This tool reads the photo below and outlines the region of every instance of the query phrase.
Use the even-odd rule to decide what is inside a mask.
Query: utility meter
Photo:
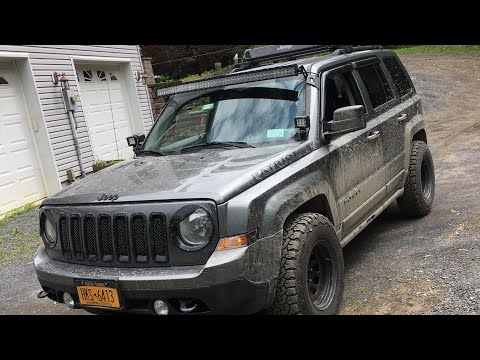
[[[75,95],[73,90],[67,89],[62,89],[62,93],[65,104],[67,111],[75,111],[77,106],[78,99],[78,95]]]

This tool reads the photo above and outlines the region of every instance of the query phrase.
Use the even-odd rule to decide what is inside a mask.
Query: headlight
[[[211,216],[204,208],[198,208],[179,223],[179,234],[185,246],[181,246],[184,250],[191,251],[199,250],[206,246],[212,238],[213,232],[213,221]]]
[[[50,211],[46,210],[41,215],[41,223],[40,221],[41,229],[41,234],[46,246],[52,247],[56,245],[57,239],[57,233],[55,219],[53,215]]]

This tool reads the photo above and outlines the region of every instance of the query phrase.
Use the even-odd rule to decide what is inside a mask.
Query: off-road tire
[[[281,264],[275,297],[272,304],[267,309],[267,314],[286,315],[333,315],[338,313],[344,289],[344,260],[341,246],[333,226],[327,218],[319,214],[313,213],[304,213],[291,217],[285,224],[281,258]],[[329,301],[323,303],[329,305],[320,309],[312,301],[307,283],[311,255],[314,248],[318,249],[323,247],[328,248],[331,260],[331,268],[335,273],[330,282],[334,288],[329,294]]]
[[[422,141],[413,141],[408,173],[404,188],[404,194],[396,200],[400,209],[405,215],[415,217],[421,217],[427,215],[431,210],[434,198],[435,190],[435,179],[433,159],[426,143]]]

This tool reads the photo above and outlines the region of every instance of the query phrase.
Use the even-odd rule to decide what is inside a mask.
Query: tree
[[[242,53],[250,45],[140,45],[143,56],[148,56],[153,58],[152,62],[153,70],[156,75],[167,75],[173,79],[178,79],[193,74],[198,74],[213,69],[215,63],[221,63],[223,67],[233,63],[233,58],[236,53]]]

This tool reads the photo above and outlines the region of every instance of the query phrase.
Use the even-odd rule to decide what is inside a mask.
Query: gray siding
[[[43,112],[58,171],[58,175],[61,182],[67,180],[66,170],[71,168],[75,169],[75,175],[80,176],[80,170],[70,126],[69,119],[64,106],[60,91],[60,87],[53,84],[51,78],[52,71],[63,72],[68,76],[71,89],[78,90],[74,79],[75,75],[73,70],[70,56],[86,56],[120,58],[130,58],[133,70],[132,77],[138,71],[143,69],[138,46],[134,45],[36,45],[14,46],[0,45],[0,52],[13,52],[28,53]],[[91,171],[94,160],[80,98],[80,103],[75,115],[78,125],[78,136],[84,164],[87,172]],[[143,83],[135,80],[143,122],[147,132],[151,127],[153,122],[147,88]]]

